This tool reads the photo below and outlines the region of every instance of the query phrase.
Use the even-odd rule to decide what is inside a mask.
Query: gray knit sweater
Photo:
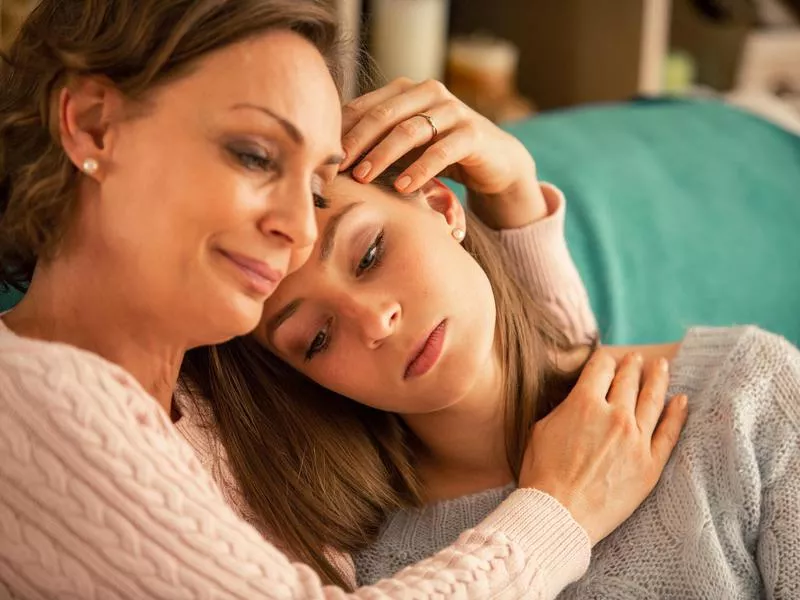
[[[751,598],[800,599],[800,352],[781,338],[752,327],[725,329],[695,328],[688,332],[672,365],[670,394],[685,393],[689,396],[689,417],[682,436],[655,490],[625,524],[594,548],[590,567],[585,577],[565,590],[559,598],[593,598],[605,600],[639,598]],[[385,525],[376,544],[355,556],[359,584],[367,584],[388,576],[452,543],[462,531],[475,525],[512,490],[508,486],[393,515]]]

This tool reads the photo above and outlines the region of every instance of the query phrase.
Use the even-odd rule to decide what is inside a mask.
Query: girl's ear
[[[423,197],[425,202],[435,211],[443,215],[451,229],[456,230],[465,231],[466,223],[465,211],[454,192],[437,178],[433,178],[418,190]]]

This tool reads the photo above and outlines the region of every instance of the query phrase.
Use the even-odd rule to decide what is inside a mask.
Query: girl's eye
[[[325,198],[319,194],[313,193],[314,206],[317,208],[324,209],[328,208],[330,206],[330,202]]]
[[[326,329],[321,329],[316,335],[309,346],[305,354],[305,360],[310,361],[314,356],[328,348],[330,341],[330,337]]]
[[[361,260],[358,264],[356,270],[356,276],[360,276],[364,273],[378,266],[383,256],[384,250],[384,232],[381,231],[365,253]]]

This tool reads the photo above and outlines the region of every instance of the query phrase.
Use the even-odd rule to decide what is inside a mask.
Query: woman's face
[[[402,414],[419,414],[440,410],[457,402],[472,388],[482,368],[491,362],[495,320],[495,304],[489,280],[476,262],[452,235],[453,226],[443,214],[444,204],[458,201],[442,187],[435,188],[436,199],[424,194],[411,199],[401,199],[377,187],[357,183],[348,176],[339,176],[325,192],[331,208],[317,211],[320,238],[307,263],[285,280],[266,304],[264,315],[255,334],[260,342],[297,369],[324,386],[364,404]]]
[[[215,342],[251,331],[259,321],[264,301],[286,275],[305,261],[318,234],[313,205],[316,193],[336,175],[340,152],[340,105],[338,93],[322,57],[309,42],[290,32],[275,32],[212,53],[199,62],[188,75],[153,91],[142,114],[116,122],[107,137],[114,149],[101,162],[97,203],[91,218],[100,222],[98,247],[130,287],[130,301],[149,314],[161,314],[166,327],[180,327],[197,344]]]

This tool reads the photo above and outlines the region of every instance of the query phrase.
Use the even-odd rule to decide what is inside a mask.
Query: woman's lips
[[[419,345],[412,354],[404,374],[404,379],[408,379],[421,376],[428,372],[435,365],[441,354],[445,338],[447,321],[443,320]]]
[[[237,253],[221,250],[220,253],[234,265],[240,271],[249,287],[255,292],[263,295],[268,296],[272,293],[282,279],[283,275],[266,263]]]

